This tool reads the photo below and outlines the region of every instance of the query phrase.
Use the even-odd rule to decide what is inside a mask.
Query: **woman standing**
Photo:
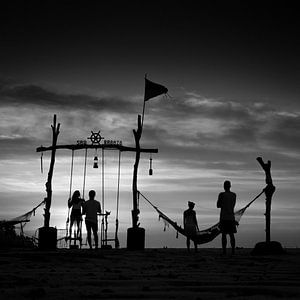
[[[72,232],[72,228],[75,221],[76,221],[77,229],[77,238],[79,235],[81,226],[82,218],[82,206],[85,201],[83,200],[85,199],[80,198],[80,192],[77,190],[73,192],[72,198],[69,198],[68,203],[68,207],[71,208],[72,208],[70,218],[71,222],[69,232],[69,236],[71,237]]]

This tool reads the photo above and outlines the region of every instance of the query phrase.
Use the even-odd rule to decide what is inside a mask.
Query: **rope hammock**
[[[184,229],[166,215],[161,211],[142,194],[143,193],[138,192],[157,212],[159,214],[159,218],[163,219],[165,223],[165,225],[169,225],[169,224],[178,232],[183,235],[190,238],[192,241],[198,244],[204,244],[210,242],[216,238],[221,232],[219,227],[219,223],[216,224],[207,229],[198,231],[195,236],[188,236]],[[258,194],[254,199],[249,202],[246,206],[239,210],[234,213],[235,219],[235,220],[238,224],[242,216],[248,207],[258,198],[264,193],[264,190]]]
[[[35,211],[42,205],[45,203],[46,199],[46,197],[44,200],[31,210],[28,212],[22,215],[12,219],[8,220],[0,220],[0,226],[13,225],[25,223],[29,222],[32,215],[35,215]],[[24,225],[23,226],[24,228]]]

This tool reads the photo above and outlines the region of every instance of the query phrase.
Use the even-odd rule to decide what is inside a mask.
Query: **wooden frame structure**
[[[118,150],[122,152],[136,152],[134,166],[132,188],[133,199],[132,220],[132,227],[135,231],[139,226],[139,217],[138,194],[138,186],[137,182],[138,176],[138,169],[141,153],[158,153],[158,149],[146,149],[140,147],[140,141],[142,133],[142,128],[141,115],[138,115],[138,126],[137,130],[133,130],[135,141],[135,147],[129,147],[119,144],[88,144],[84,143],[63,145],[57,145],[58,136],[60,131],[60,123],[57,124],[57,118],[54,114],[52,129],[52,145],[47,147],[41,146],[36,149],[36,152],[40,152],[51,151],[51,157],[50,164],[46,186],[47,197],[45,199],[44,229],[46,232],[45,228],[50,228],[50,211],[52,199],[52,180],[54,168],[55,160],[56,150],[61,149],[73,150],[88,149],[95,149]],[[127,247],[134,249],[135,247],[135,241],[132,245],[127,243]],[[139,244],[138,249],[143,248],[143,245],[141,248],[141,243],[137,243]],[[130,239],[130,240],[134,240],[136,238],[134,237]]]

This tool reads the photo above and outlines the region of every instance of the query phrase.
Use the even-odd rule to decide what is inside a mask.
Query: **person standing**
[[[72,232],[72,228],[75,221],[77,226],[77,231],[76,236],[78,237],[80,236],[82,217],[82,206],[84,202],[84,199],[80,198],[80,192],[77,190],[75,190],[71,198],[68,199],[68,207],[71,208],[70,221],[71,221],[69,231],[69,236],[71,239]]]
[[[230,240],[232,252],[233,255],[235,252],[235,237],[234,235],[237,231],[236,227],[236,223],[234,215],[234,209],[236,202],[236,194],[230,191],[231,187],[231,182],[227,180],[224,183],[224,191],[219,194],[217,202],[217,208],[221,208],[220,215],[220,228],[222,235],[222,246],[223,254],[226,254],[227,240],[227,233],[230,237]]]
[[[188,251],[190,251],[190,243],[191,237],[195,236],[197,232],[198,231],[199,231],[196,215],[196,213],[194,210],[195,203],[190,201],[188,201],[188,209],[184,211],[183,217],[184,229],[187,235],[187,238],[186,243]],[[197,250],[197,244],[194,240],[195,253]]]
[[[95,197],[96,193],[94,190],[90,190],[89,193],[89,200],[84,203],[83,208],[83,214],[86,214],[85,221],[87,233],[87,238],[90,249],[92,249],[91,232],[92,230],[93,232],[94,240],[95,244],[95,248],[98,249],[98,213],[101,213],[101,206],[99,201],[95,200]]]

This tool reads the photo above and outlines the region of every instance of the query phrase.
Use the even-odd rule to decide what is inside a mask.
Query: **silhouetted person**
[[[72,230],[73,223],[76,222],[77,228],[77,236],[78,236],[80,231],[82,219],[82,205],[84,202],[84,200],[80,198],[80,193],[77,189],[73,194],[71,198],[68,199],[68,206],[69,208],[73,207],[72,208],[70,216],[70,225],[69,234],[71,238]]]
[[[232,255],[235,251],[235,238],[234,234],[237,232],[236,227],[236,223],[234,215],[234,209],[236,202],[236,194],[230,191],[231,185],[230,181],[224,181],[224,188],[225,192],[221,192],[218,197],[217,206],[219,208],[221,208],[220,215],[220,228],[222,235],[222,244],[223,254],[226,254],[227,240],[227,234],[229,234],[232,251]]]
[[[83,208],[83,214],[85,214],[86,215],[85,220],[87,232],[87,236],[88,242],[90,249],[92,249],[91,232],[93,230],[93,234],[95,243],[95,247],[97,250],[98,246],[98,215],[96,214],[101,213],[101,207],[100,203],[96,200],[95,201],[95,196],[96,194],[94,190],[89,191],[89,200],[84,203]]]
[[[197,231],[199,231],[196,215],[196,213],[194,210],[195,203],[189,201],[188,204],[188,209],[184,211],[183,217],[184,229],[187,235],[188,235],[186,243],[188,251],[190,251],[190,237],[192,237],[196,235]],[[194,242],[195,251],[197,251],[197,244],[198,243]]]

